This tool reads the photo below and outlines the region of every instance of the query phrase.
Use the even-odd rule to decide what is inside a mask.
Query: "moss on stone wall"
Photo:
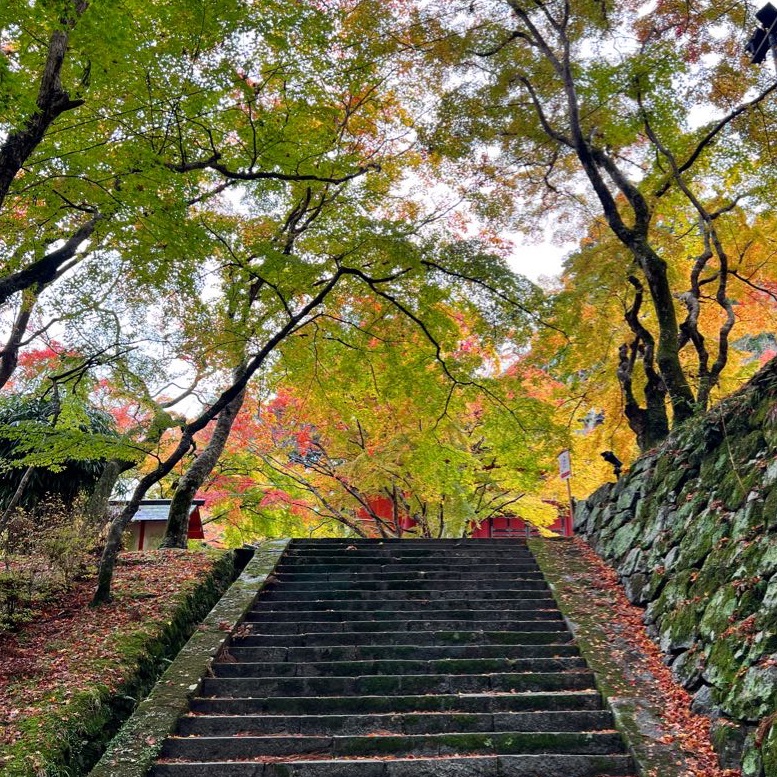
[[[645,621],[664,652],[676,677],[694,694],[694,707],[712,717],[713,739],[724,766],[742,766],[744,777],[777,776],[777,737],[773,724],[777,706],[777,360],[771,362],[745,387],[704,416],[687,422],[657,450],[643,456],[617,484],[607,484],[576,508],[575,528],[618,572],[631,601],[646,607]]]

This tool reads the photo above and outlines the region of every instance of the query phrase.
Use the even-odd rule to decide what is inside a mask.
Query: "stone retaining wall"
[[[743,389],[705,415],[686,424],[658,450],[642,456],[617,484],[606,484],[575,509],[575,529],[617,570],[630,601],[646,607],[645,620],[678,680],[693,694],[693,708],[712,717],[712,737],[724,766],[742,766],[744,777],[777,776],[777,472],[777,360],[773,360]]]

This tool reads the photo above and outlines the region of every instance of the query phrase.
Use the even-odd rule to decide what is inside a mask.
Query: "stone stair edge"
[[[414,777],[417,766],[430,766],[421,773],[438,777],[459,777],[476,774],[480,777],[628,777],[634,773],[630,758],[626,756],[614,756],[615,763],[604,764],[599,756],[528,754],[523,755],[473,756],[453,756],[440,758],[383,760],[368,758],[340,761],[325,760],[313,761],[288,760],[281,763],[246,763],[220,762],[158,765],[152,773],[152,777],[211,777],[216,773],[221,777]]]
[[[221,761],[225,754],[229,760],[267,756],[291,756],[311,753],[332,755],[338,757],[380,755],[407,756],[443,756],[458,752],[473,754],[498,754],[501,747],[503,754],[563,754],[600,755],[622,753],[625,749],[619,734],[611,730],[599,731],[516,731],[462,732],[422,734],[383,734],[379,737],[368,735],[300,735],[292,737],[285,735],[245,736],[189,736],[168,738],[162,751],[162,759],[186,757],[199,761],[207,759],[210,754],[218,752]]]
[[[110,743],[100,760],[89,773],[88,777],[145,777],[162,747],[165,738],[173,731],[180,716],[186,712],[190,701],[196,694],[213,661],[222,648],[229,643],[231,633],[249,613],[255,600],[273,574],[278,563],[290,542],[288,538],[265,541],[257,545],[253,556],[239,576],[212,609],[154,686],[150,693],[140,704]]]
[[[247,715],[352,714],[358,709],[358,714],[401,713],[426,714],[432,712],[486,713],[519,712],[534,710],[602,710],[602,696],[594,689],[581,690],[526,692],[495,694],[487,692],[463,695],[455,694],[384,696],[353,696],[349,697],[316,695],[315,697],[263,696],[207,698],[198,696],[192,700],[191,711],[198,715]]]
[[[350,723],[358,728],[359,732],[346,732],[364,734],[374,728],[389,730],[393,727],[399,729],[396,733],[443,733],[443,731],[421,731],[424,724],[485,724],[478,729],[470,728],[467,731],[526,731],[537,730],[528,726],[524,728],[497,728],[501,725],[530,724],[547,719],[564,722],[571,718],[576,722],[581,718],[602,729],[613,729],[613,716],[609,710],[561,710],[532,709],[528,710],[501,712],[454,712],[440,711],[419,713],[415,712],[393,712],[373,713],[356,716],[344,713],[334,714],[272,714],[236,715],[189,714],[180,719],[175,736],[199,735],[199,729],[206,729],[210,726],[228,730],[232,728],[242,732],[258,731],[256,735],[290,733],[315,733],[315,729],[339,723],[338,733]],[[568,729],[556,728],[557,732],[563,730],[583,731],[592,729]],[[211,733],[207,736],[224,736],[224,733]],[[445,731],[463,731],[446,727]],[[411,731],[405,729],[414,726],[417,730]]]
[[[478,645],[482,644],[523,645],[569,643],[574,639],[568,630],[500,631],[468,628],[470,629],[413,631],[409,630],[391,630],[369,632],[373,645],[396,645],[409,643],[421,646],[431,646],[434,642],[444,645]],[[360,636],[359,632],[311,632],[290,634],[251,632],[241,636],[238,641],[233,640],[231,644],[237,647],[297,646],[304,647],[357,646],[355,639]],[[305,637],[304,644],[299,644],[298,637]]]

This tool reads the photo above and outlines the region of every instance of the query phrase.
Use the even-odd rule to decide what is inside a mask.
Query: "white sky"
[[[518,236],[510,236],[515,244],[515,248],[508,261],[512,269],[517,273],[523,275],[536,282],[542,277],[554,277],[561,274],[563,258],[577,246],[570,244],[562,246],[548,242],[537,243],[533,242],[527,243]]]

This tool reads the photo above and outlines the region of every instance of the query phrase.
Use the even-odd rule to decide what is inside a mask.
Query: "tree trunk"
[[[267,340],[246,366],[240,378],[233,381],[231,385],[221,393],[218,399],[195,419],[183,427],[180,441],[173,451],[150,472],[141,478],[129,502],[119,516],[111,522],[108,537],[101,559],[98,572],[98,585],[91,605],[109,602],[112,578],[117,558],[120,551],[122,534],[139,507],[141,501],[150,487],[166,476],[191,448],[196,434],[221,413],[238,395],[244,392],[248,381],[280,343],[290,335],[310,313],[322,303],[344,275],[350,272],[345,268],[338,268],[337,272],[327,280],[315,295]]]
[[[86,505],[85,512],[88,518],[98,527],[104,526],[108,519],[108,508],[111,495],[120,475],[134,466],[133,462],[119,459],[115,459],[107,462],[99,479]]]
[[[695,399],[680,361],[679,352],[680,348],[679,329],[672,292],[668,281],[666,264],[646,241],[641,241],[633,248],[633,253],[643,270],[651,297],[658,325],[658,343],[656,351],[656,362],[671,402],[673,414],[673,427],[689,418],[695,413]]]
[[[0,531],[4,528],[10,519],[13,512],[19,504],[23,496],[27,486],[35,470],[34,466],[28,466],[23,475],[12,497],[0,518]]]
[[[23,295],[20,309],[17,315],[5,346],[0,353],[0,389],[7,383],[17,368],[19,352],[24,335],[33,310],[34,304],[37,299],[37,293],[27,289]]]
[[[619,348],[619,362],[617,374],[624,400],[624,411],[630,426],[636,437],[640,450],[644,452],[654,447],[668,435],[669,427],[665,397],[666,393],[665,384],[660,374],[656,371],[654,361],[655,341],[652,335],[641,323],[640,316],[644,293],[643,283],[633,274],[628,279],[636,291],[633,305],[625,313],[625,319],[635,336],[630,345],[624,344]],[[644,392],[647,406],[641,407],[634,394],[632,384],[633,372],[637,359],[641,360],[645,379]]]
[[[160,546],[162,548],[186,548],[190,510],[192,501],[197,491],[211,472],[221,456],[235,420],[244,402],[245,392],[244,390],[226,406],[218,416],[213,435],[203,451],[195,460],[180,480],[175,490],[169,512],[165,536]]]
[[[121,550],[123,533],[138,509],[149,488],[167,474],[190,447],[192,440],[191,436],[184,435],[184,438],[171,456],[158,468],[141,478],[130,500],[119,515],[110,522],[107,539],[101,558],[98,570],[98,585],[91,603],[93,606],[111,602],[111,587],[116,561]]]

